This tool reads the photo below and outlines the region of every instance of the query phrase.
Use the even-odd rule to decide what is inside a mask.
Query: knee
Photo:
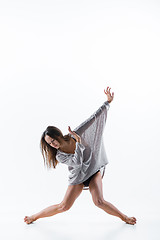
[[[94,204],[98,207],[102,207],[102,206],[104,203],[104,199],[102,198],[95,198],[97,199],[93,199]]]
[[[59,204],[59,211],[62,212],[68,211],[71,207],[72,206],[67,203],[63,203],[63,202]]]

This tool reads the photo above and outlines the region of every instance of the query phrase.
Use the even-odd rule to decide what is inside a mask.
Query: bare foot
[[[32,223],[34,220],[35,222],[35,220],[33,216],[28,217],[30,216],[25,216],[24,221],[25,222],[28,224]]]
[[[134,217],[129,217],[125,216],[123,220],[124,221],[128,224],[132,224],[132,225],[136,224],[136,218]]]

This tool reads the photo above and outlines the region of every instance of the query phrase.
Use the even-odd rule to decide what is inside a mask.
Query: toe
[[[136,221],[134,217],[128,217],[126,221],[126,223],[133,225],[137,222]]]

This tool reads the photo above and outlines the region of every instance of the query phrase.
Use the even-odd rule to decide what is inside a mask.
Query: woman
[[[57,128],[49,125],[42,135],[40,145],[45,164],[49,167],[55,168],[58,163],[63,163],[68,165],[68,169],[70,173],[68,181],[69,185],[64,198],[61,203],[50,206],[31,216],[25,216],[24,220],[28,225],[39,218],[48,217],[69,210],[78,196],[79,196],[83,189],[89,189],[94,203],[98,207],[110,214],[118,217],[126,223],[134,225],[136,222],[136,218],[127,216],[121,212],[112,204],[104,200],[102,188],[102,180],[105,171],[105,167],[108,163],[108,162],[103,143],[103,133],[107,117],[107,113],[110,107],[110,104],[114,97],[114,92],[110,93],[110,89],[108,86],[104,92],[107,96],[108,100],[91,116],[73,131],[68,127],[69,134],[63,136],[62,132]]]

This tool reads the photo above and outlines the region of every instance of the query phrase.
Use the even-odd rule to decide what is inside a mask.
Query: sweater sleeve
[[[106,101],[98,108],[99,109],[95,111],[88,119],[83,122],[77,127],[72,131],[74,131],[78,134],[80,134],[81,135],[87,128],[91,126],[92,123],[93,125],[93,122],[99,118],[102,114],[104,114],[105,120],[106,123],[107,115],[107,111],[109,110],[110,106],[109,102],[107,101]]]
[[[85,148],[84,145],[78,142],[76,142],[76,146],[75,153],[73,154],[69,154],[59,151],[58,151],[56,155],[56,159],[61,163],[63,163],[69,166],[76,167],[80,167],[82,165],[83,159],[83,152]]]

